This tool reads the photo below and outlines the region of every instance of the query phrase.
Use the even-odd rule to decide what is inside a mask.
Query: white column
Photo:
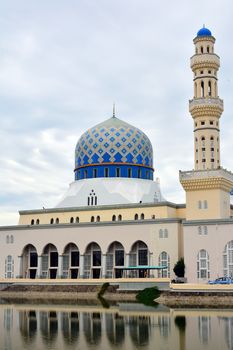
[[[37,278],[41,278],[42,276],[42,256],[38,256],[37,268],[37,272],[36,276]]]
[[[128,253],[126,253],[125,258],[125,267],[129,267],[130,261],[130,254]],[[126,270],[125,271],[125,277],[128,277],[128,272],[130,271]]]
[[[18,269],[19,272],[18,277],[21,278],[25,278],[25,276],[23,276],[23,256],[18,256],[19,262],[19,271]]]
[[[102,278],[106,278],[106,254],[102,254],[102,265],[101,263],[102,267]]]
[[[79,276],[80,278],[84,278],[84,255],[80,255],[79,264]]]
[[[62,260],[63,256],[61,255],[59,255],[58,258],[58,265],[57,278],[62,278],[63,272],[63,267]]]

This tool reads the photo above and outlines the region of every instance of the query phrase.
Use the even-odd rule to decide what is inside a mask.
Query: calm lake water
[[[28,349],[37,350],[54,349],[58,350],[77,349],[83,350],[88,349],[116,349],[127,349],[180,350],[186,350],[190,349],[197,350],[233,349],[233,309],[170,309],[161,305],[155,308],[133,303],[118,303],[104,306],[87,303],[69,305],[43,304],[39,302],[29,303],[11,303],[0,299],[0,350],[7,350]]]

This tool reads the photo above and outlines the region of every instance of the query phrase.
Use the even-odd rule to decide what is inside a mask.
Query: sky
[[[193,96],[193,79],[189,59],[194,53],[193,39],[203,24],[211,30],[216,39],[215,52],[222,58],[219,74],[219,95],[224,101],[225,110],[221,120],[221,166],[233,171],[232,148],[233,108],[233,2],[229,0],[179,0],[175,1],[141,0],[45,0],[38,1],[26,0],[9,0],[0,2],[0,225],[13,225],[18,223],[18,210],[55,207],[74,178],[74,150],[79,137],[89,128],[112,116],[112,104],[116,103],[116,116],[144,131],[153,143],[155,178],[159,176],[162,193],[167,200],[177,203],[185,203],[185,194],[179,182],[179,170],[193,170],[193,122],[188,110],[188,102]]]

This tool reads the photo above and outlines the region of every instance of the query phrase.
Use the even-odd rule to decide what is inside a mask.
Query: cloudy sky
[[[224,99],[225,110],[221,123],[221,152],[222,166],[233,170],[232,152],[233,148],[233,47],[232,43],[233,27],[233,4],[231,0],[179,0],[175,1],[141,0],[45,0],[38,1],[25,0],[9,0],[0,2],[0,219],[0,225],[17,224],[18,210],[55,206],[73,179],[74,151],[77,140],[86,129],[112,116],[112,103],[116,102],[117,116],[142,129],[151,139],[154,149],[155,177],[159,177],[163,194],[168,200],[183,203],[185,196],[178,179],[178,169],[187,170],[193,169],[193,141],[192,120],[188,110],[188,101],[193,95],[192,75],[189,65],[189,58],[194,52],[192,40],[204,22],[216,38],[216,52],[221,56],[221,68],[219,74],[219,96]]]

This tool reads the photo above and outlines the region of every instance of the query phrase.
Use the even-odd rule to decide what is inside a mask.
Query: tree
[[[185,273],[185,269],[184,258],[180,258],[176,263],[173,269],[174,272],[177,277],[184,277]]]

